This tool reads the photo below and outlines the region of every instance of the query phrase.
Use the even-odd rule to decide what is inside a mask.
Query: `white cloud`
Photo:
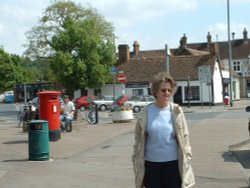
[[[2,3],[1,4],[0,10],[1,14],[0,18],[2,18],[5,20],[12,20],[16,23],[23,24],[27,24],[34,23],[38,21],[38,17],[42,14],[42,9],[46,7],[46,0],[43,2],[39,0],[38,1],[22,0],[16,1],[18,0],[10,0],[10,2],[6,2]]]
[[[131,47],[134,41],[138,40],[142,49],[151,49],[164,47],[164,42],[162,42],[163,38],[161,38],[162,32],[160,36],[156,34],[158,37],[147,36],[143,35],[146,31],[155,27],[159,27],[159,23],[163,27],[165,21],[161,21],[174,14],[179,15],[184,12],[188,12],[195,11],[198,7],[198,0],[188,0],[190,1],[182,0],[157,0],[159,1],[151,0],[126,0],[128,1],[120,0],[109,0],[105,1],[101,0],[92,0],[90,5],[98,10],[101,14],[105,16],[105,19],[113,23],[115,28],[115,33],[117,37],[116,42],[117,45],[122,44],[127,44]],[[151,22],[148,26],[146,23],[148,23]],[[87,4],[81,4],[84,6]],[[142,26],[146,24],[147,26]]]
[[[222,23],[218,23],[216,24],[208,27],[208,31],[210,31],[211,35],[215,37],[216,37],[216,35],[218,35],[218,39],[219,41],[223,40],[227,40],[228,38],[228,29],[227,24]],[[234,31],[235,35],[235,39],[242,39],[243,37],[243,32],[244,28],[250,28],[250,27],[243,23],[234,23],[230,24],[230,32],[233,33]],[[232,35],[229,36],[232,38]],[[215,40],[215,38],[214,37],[214,42]]]
[[[211,5],[225,4],[224,5],[226,6],[227,5],[227,1],[225,0],[200,0]],[[250,3],[250,0],[229,0],[229,4],[232,5],[241,5],[246,3]]]
[[[132,45],[133,41],[138,39],[142,49],[150,49],[159,48],[158,45],[164,47],[164,41],[168,42],[170,46],[179,45],[179,39],[183,33],[187,33],[189,41],[198,42],[200,36],[202,41],[206,39],[207,30],[213,35],[213,40],[216,40],[216,33],[219,37],[219,40],[227,40],[227,27],[225,23],[214,24],[219,21],[223,23],[220,12],[226,8],[226,0],[157,0],[107,0],[71,0],[81,4],[85,8],[89,2],[92,7],[97,9],[100,14],[108,21],[113,22],[115,29],[115,33],[118,38],[115,44],[127,44]],[[16,53],[21,54],[24,49],[22,46],[26,41],[24,33],[37,24],[45,9],[55,1],[53,0],[0,0],[1,4],[0,9],[0,34],[1,38],[0,46],[3,45],[5,49],[11,53]],[[250,30],[250,24],[248,20],[242,20],[250,16],[246,10],[243,17],[240,15],[242,8],[239,6],[247,7],[250,0],[230,0],[231,8],[236,7],[237,17],[240,23],[235,24],[231,23],[231,31],[236,33],[235,38],[241,38],[244,27]],[[199,14],[207,11],[208,7],[213,9],[218,17],[205,17],[205,14]],[[198,24],[199,31],[193,29]],[[185,22],[190,22],[190,25],[185,26]]]
[[[111,0],[107,1],[99,0],[92,0],[90,4],[93,8],[94,7],[109,20],[113,22],[116,25],[124,27],[129,27],[136,24],[136,23],[141,21],[145,21],[162,16],[166,16],[171,13],[176,12],[176,13],[184,11],[192,11],[198,8],[198,0],[188,0],[190,1],[182,0],[160,0],[156,2],[155,0],[136,0],[138,1],[130,0],[125,1],[123,0]]]

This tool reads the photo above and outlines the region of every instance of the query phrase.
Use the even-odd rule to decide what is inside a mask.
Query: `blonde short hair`
[[[169,83],[171,86],[172,92],[172,96],[176,91],[176,83],[172,77],[166,72],[161,72],[157,74],[154,78],[151,83],[151,93],[156,99],[156,93],[159,91],[161,83],[164,82]]]

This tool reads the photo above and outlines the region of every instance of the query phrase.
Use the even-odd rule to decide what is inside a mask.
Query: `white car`
[[[114,97],[112,96],[100,96],[102,97],[98,97],[94,99],[94,103],[97,104],[97,109],[101,110],[99,111],[104,111],[108,109],[111,109],[112,105],[114,101]]]
[[[5,95],[4,94],[0,94],[0,102],[3,102],[4,98],[5,100]]]
[[[133,96],[128,99],[124,104],[126,105],[124,106],[130,106],[132,109],[134,113],[139,113],[141,110],[143,108],[149,104],[154,102],[155,100],[156,99],[152,96],[148,95],[142,95],[138,96]]]
[[[10,95],[13,96],[14,94],[14,92],[12,91],[7,91],[1,94],[0,95],[0,102],[3,102],[4,101],[6,96]]]

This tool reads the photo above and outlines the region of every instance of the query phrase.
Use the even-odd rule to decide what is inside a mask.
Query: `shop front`
[[[55,84],[53,83],[34,83],[30,84],[16,84],[14,88],[14,94],[15,102],[23,102],[31,100],[37,96],[36,93],[40,91],[47,90],[55,90]]]

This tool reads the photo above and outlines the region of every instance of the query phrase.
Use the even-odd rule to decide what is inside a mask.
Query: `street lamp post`
[[[247,73],[249,72],[250,60],[250,56],[249,54],[247,58],[248,58],[247,64],[244,66],[243,74],[242,75],[243,81],[243,85],[244,97],[248,97],[248,89],[245,88],[247,88],[246,85],[246,75],[250,75]]]
[[[27,103],[27,89],[26,84],[25,82],[23,86],[24,88],[24,102],[26,106]]]
[[[115,66],[112,66],[111,69],[111,73],[113,77],[113,99],[115,102],[116,95],[115,97],[116,93],[115,95],[115,90],[116,80],[117,70]]]
[[[187,89],[188,103],[188,108],[190,108],[190,76],[188,76],[187,79]]]
[[[169,57],[168,50],[168,46],[166,43],[165,48],[165,52],[166,60],[165,65],[165,69],[168,74],[170,74],[169,65]]]
[[[232,89],[232,49],[231,45],[230,32],[230,4],[229,0],[227,0],[227,18],[228,34],[228,51],[229,67],[229,81],[230,89],[229,87],[230,103],[231,108],[233,105]]]

